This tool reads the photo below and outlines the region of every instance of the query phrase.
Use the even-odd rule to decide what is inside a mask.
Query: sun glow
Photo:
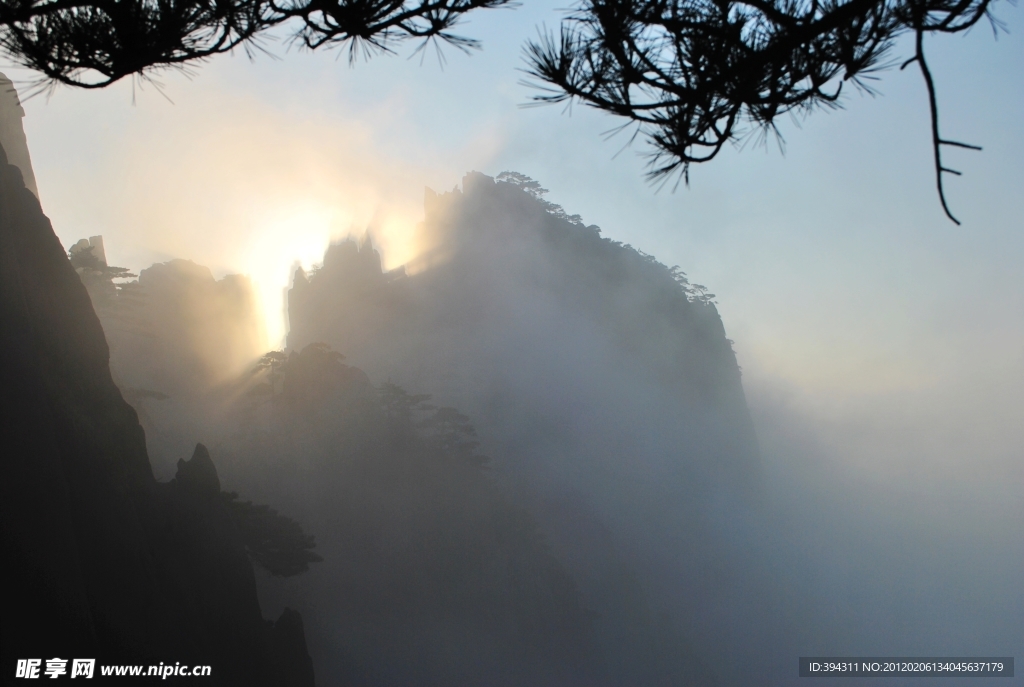
[[[351,237],[360,240],[370,239],[381,253],[384,269],[391,269],[403,265],[415,256],[416,250],[412,237],[413,222],[399,215],[386,215],[379,209],[368,218],[366,211],[349,211],[315,200],[307,199],[259,213],[252,218],[251,232],[240,257],[239,270],[251,278],[262,316],[265,338],[262,347],[266,350],[284,348],[287,331],[287,295],[296,267],[301,266],[307,270],[322,261],[325,250],[331,242]]]
[[[346,219],[340,212],[308,200],[267,214],[258,219],[241,257],[240,269],[250,276],[262,315],[265,335],[263,349],[275,349],[283,347],[286,333],[286,298],[295,263],[307,265],[319,259],[334,233],[338,224]]]

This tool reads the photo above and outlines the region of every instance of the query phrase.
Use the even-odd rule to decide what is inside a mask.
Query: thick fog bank
[[[111,344],[111,369],[140,415],[156,474],[169,477],[198,440],[207,444],[223,485],[293,516],[316,540],[320,562],[288,552],[258,578],[262,603],[270,610],[300,609],[318,681],[330,685],[705,685],[798,684],[796,661],[801,655],[1020,655],[1024,640],[1021,440],[992,418],[1012,416],[1012,399],[958,418],[955,407],[921,421],[914,397],[855,408],[802,397],[769,378],[743,379],[716,305],[701,286],[643,252],[610,240],[545,200],[537,182],[512,172],[494,179],[474,172],[450,193],[428,192],[416,242],[425,252],[405,268],[385,272],[371,237],[331,244],[321,265],[296,272],[288,298],[289,348],[259,357],[257,320],[248,281],[234,276],[217,282],[207,269],[181,259],[142,270],[138,283],[113,284],[111,269],[74,258]],[[313,543],[288,525],[290,541],[304,551]]]
[[[984,421],[994,419],[1000,408],[968,407],[960,397],[939,399],[923,394],[894,394],[864,401],[815,398],[775,380],[761,378],[746,387],[761,447],[767,499],[763,561],[777,581],[776,637],[769,663],[773,684],[801,684],[792,663],[796,656],[1012,656],[1024,655],[1024,497],[1022,493],[1022,437],[1017,427]],[[934,678],[840,679],[843,684],[933,684]],[[973,684],[976,679],[942,678],[943,684]]]

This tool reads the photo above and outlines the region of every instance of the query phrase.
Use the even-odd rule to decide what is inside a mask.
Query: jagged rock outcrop
[[[155,482],[147,455],[145,438],[134,410],[124,401],[109,372],[107,342],[85,289],[21,173],[0,152],[0,378],[0,435],[5,443],[0,460],[0,546],[3,552],[4,601],[0,624],[4,684],[13,679],[17,658],[98,658],[99,662],[211,664],[213,685],[286,685],[290,679],[277,655],[298,656],[294,631],[278,644],[260,613],[253,571],[224,502],[208,488],[217,475],[201,456],[184,465],[181,479],[165,485]],[[311,676],[303,672],[294,684],[311,685]]]
[[[284,668],[285,680],[281,683],[281,687],[313,687],[314,683],[313,661],[307,650],[302,618],[298,612],[286,607],[271,629],[271,637],[277,663]]]

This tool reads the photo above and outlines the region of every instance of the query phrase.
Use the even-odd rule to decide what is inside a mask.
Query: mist
[[[288,513],[314,535],[323,560],[295,578],[260,574],[261,605],[275,614],[287,607],[300,610],[320,684],[795,684],[798,655],[1014,656],[1024,643],[1024,557],[1019,378],[948,373],[919,386],[868,382],[843,391],[739,367],[745,343],[729,341],[719,311],[730,307],[640,250],[601,237],[601,230],[545,200],[527,177],[471,174],[451,192],[425,191],[423,219],[404,239],[420,253],[397,267],[382,258],[385,228],[372,224],[354,237],[334,239],[318,262],[293,268],[287,295],[288,347],[259,365],[261,317],[250,282],[178,260],[147,268],[133,287],[164,306],[149,310],[144,336],[126,334],[96,305],[111,344],[111,367],[127,398],[139,410],[156,474],[169,476],[196,440],[207,444],[225,487]],[[524,588],[494,572],[509,565],[541,575]],[[523,607],[515,612],[497,603],[511,593]],[[511,531],[532,533],[508,548]]]
[[[4,329],[5,431],[21,460],[4,461],[4,524],[19,599],[5,613],[5,660],[98,647],[95,619],[115,618],[99,655],[207,663],[240,684],[581,686],[798,684],[798,656],[1021,656],[1024,652],[1024,299],[1022,83],[1020,15],[1003,13],[1011,31],[994,44],[986,32],[928,39],[945,132],[985,148],[947,151],[949,163],[964,172],[945,187],[963,227],[948,225],[936,201],[923,85],[908,71],[887,75],[880,98],[844,97],[845,111],[780,125],[778,144],[729,148],[676,189],[647,185],[643,156],[596,111],[523,108],[520,45],[556,6],[544,2],[468,20],[486,50],[439,60],[375,58],[352,69],[324,52],[231,59],[85,94],[65,89],[21,102],[7,90],[0,135],[10,167],[0,164]],[[925,678],[844,678],[842,684],[932,684]],[[4,68],[21,91],[32,75]]]

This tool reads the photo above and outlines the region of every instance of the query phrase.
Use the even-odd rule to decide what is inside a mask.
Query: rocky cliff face
[[[649,609],[662,637],[674,628],[709,637],[695,628],[725,622],[728,591],[716,571],[730,568],[720,528],[758,498],[758,451],[735,357],[714,304],[689,291],[679,274],[638,250],[601,238],[599,230],[557,211],[520,184],[499,182],[476,172],[464,178],[462,189],[441,195],[428,191],[420,243],[429,249],[409,273],[384,273],[372,244],[349,241],[330,246],[319,269],[297,273],[289,296],[290,348],[325,341],[375,379],[388,379],[414,392],[432,393],[435,404],[456,406],[475,421],[484,452],[494,458],[496,471],[506,488],[538,515],[555,549],[580,584],[586,605],[600,613],[609,654],[627,655],[621,678],[642,685],[646,677],[635,668],[651,643],[642,638],[622,591],[630,587]]]
[[[25,186],[38,198],[39,196],[26,139],[21,120],[25,113],[13,83],[5,74],[0,73],[0,144],[7,153],[9,163],[20,169]]]
[[[289,615],[272,628],[260,615],[252,569],[224,504],[180,478],[166,485],[155,482],[147,456],[145,438],[134,411],[123,399],[109,372],[107,343],[85,289],[18,168],[0,154],[0,360],[0,435],[5,443],[0,462],[0,516],[5,587],[2,621],[2,667],[5,683],[14,678],[16,658],[97,658],[99,662],[211,664],[213,685],[312,685],[312,672],[286,673],[303,662],[301,623]]]

